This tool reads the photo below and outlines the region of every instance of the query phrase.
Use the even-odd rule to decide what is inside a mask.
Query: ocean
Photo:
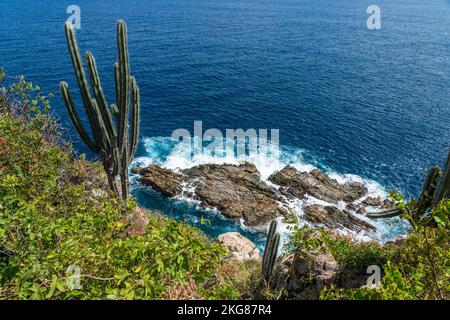
[[[136,163],[156,163],[171,167],[187,167],[195,164],[184,158],[169,138],[174,130],[184,128],[193,131],[194,120],[202,121],[204,128],[231,129],[279,129],[282,154],[278,162],[258,165],[258,169],[266,175],[286,164],[292,164],[301,169],[319,168],[344,181],[355,180],[366,182],[372,195],[382,195],[392,189],[398,189],[408,197],[417,196],[428,168],[443,163],[450,145],[450,0],[391,0],[387,1],[345,0],[246,0],[242,1],[196,0],[113,1],[79,0],[81,29],[76,31],[81,50],[91,50],[96,58],[103,86],[111,104],[114,97],[113,64],[116,60],[115,22],[123,18],[128,26],[131,69],[141,89],[142,110],[140,143]],[[72,129],[59,92],[59,81],[64,80],[75,89],[76,84],[64,36],[63,24],[69,15],[65,10],[73,2],[42,0],[38,2],[0,0],[0,64],[10,77],[21,74],[47,92],[54,92],[53,111],[67,129],[79,152],[88,152]],[[212,237],[227,231],[241,231],[261,246],[265,235],[252,232],[239,223],[226,220],[215,212],[200,210],[195,202],[183,198],[167,199],[133,181],[134,193],[141,205],[198,226]],[[367,9],[372,3],[381,7],[381,30],[369,30],[366,25]],[[404,233],[405,226],[378,222],[381,231],[380,238],[387,239]],[[77,105],[82,106],[76,89]],[[208,159],[219,163],[225,159]]]

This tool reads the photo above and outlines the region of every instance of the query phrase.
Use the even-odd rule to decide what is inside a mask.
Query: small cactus
[[[277,225],[277,221],[273,220],[270,225],[269,231],[263,256],[262,269],[262,274],[265,281],[268,282],[272,273],[275,263],[277,255],[279,245],[280,241],[280,235],[276,231]]]
[[[63,81],[60,85],[62,95],[67,109],[73,124],[83,141],[91,151],[100,157],[107,175],[110,187],[116,196],[126,199],[129,195],[128,182],[128,167],[133,158],[137,148],[140,116],[140,93],[135,78],[131,76],[128,58],[127,37],[127,29],[124,21],[120,20],[117,24],[117,40],[119,61],[114,64],[114,68],[116,91],[116,104],[108,105],[102,88],[94,56],[88,51],[85,56],[89,76],[93,94],[93,97],[89,88],[73,26],[69,23],[65,23],[65,31],[72,63],[91,130],[92,138],[84,127],[77,112],[67,83]],[[116,177],[120,175],[121,191],[119,191],[116,182]],[[131,108],[131,123],[129,126],[130,118],[130,106]]]

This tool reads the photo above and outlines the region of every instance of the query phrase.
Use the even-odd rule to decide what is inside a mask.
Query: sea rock
[[[150,186],[154,189],[160,192],[164,195],[170,197],[176,196],[181,194],[182,190],[182,184],[187,178],[182,175],[174,172],[174,171],[155,165],[151,165],[145,168],[135,168],[131,170],[132,173],[141,175],[140,181],[145,184]]]
[[[279,204],[281,199],[279,192],[275,189],[270,187],[260,179],[260,175],[254,164],[244,163],[240,165],[222,164],[206,164],[183,170],[179,173],[154,165],[141,169],[131,171],[141,175],[140,181],[148,185],[167,196],[174,196],[182,194],[183,186],[190,185],[195,186],[195,191],[192,195],[194,199],[199,200],[204,208],[216,208],[226,217],[234,219],[242,218],[246,225],[258,228],[262,228],[273,219],[281,215],[288,214]]]
[[[346,228],[350,230],[358,232],[365,231],[371,231],[375,230],[375,227],[368,223],[364,221],[359,219],[346,210],[344,212],[333,206],[323,206],[318,204],[314,204],[306,207],[304,211],[306,219],[312,223],[316,225],[324,225],[329,228],[333,229],[340,228]]]
[[[261,257],[259,251],[253,243],[248,239],[237,232],[228,232],[218,236],[218,240],[222,245],[226,247],[229,253],[231,258],[240,261],[253,260],[257,260]]]
[[[365,206],[381,207],[383,205],[383,201],[378,197],[377,198],[373,197],[366,197],[361,203]]]
[[[367,188],[359,183],[351,183],[341,184],[319,170],[314,170],[310,172],[300,172],[292,166],[287,166],[268,177],[272,182],[280,186],[279,190],[270,186],[261,180],[260,174],[255,166],[249,163],[243,163],[239,165],[225,164],[205,164],[182,170],[175,171],[155,165],[145,168],[133,169],[132,172],[141,175],[140,181],[167,196],[171,197],[184,194],[198,201],[205,208],[214,208],[219,210],[225,217],[233,219],[243,219],[245,225],[262,230],[273,219],[280,216],[288,216],[286,198],[302,198],[307,194],[329,202],[347,201],[352,202],[364,196],[367,192]],[[376,229],[371,225],[357,218],[347,210],[341,211],[333,206],[309,205],[305,210],[305,218],[314,224],[326,226],[331,229],[346,228],[355,231],[369,231]],[[361,206],[356,206],[350,205],[357,209]]]
[[[300,172],[292,166],[286,166],[281,170],[274,173],[269,177],[270,181],[282,187],[280,190],[284,195],[301,199],[307,194],[322,200],[335,203],[341,201],[351,202],[362,197],[367,194],[368,190],[362,183],[356,182],[348,182],[344,184],[339,183],[318,169],[315,169],[310,172]]]
[[[359,214],[364,215],[368,214],[367,213],[367,210],[363,207],[359,207],[356,212]]]

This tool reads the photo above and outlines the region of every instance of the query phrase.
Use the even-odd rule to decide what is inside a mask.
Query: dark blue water
[[[141,137],[169,136],[175,128],[192,129],[194,120],[202,120],[204,128],[280,128],[280,141],[283,146],[304,150],[303,161],[338,172],[354,174],[377,182],[387,190],[395,187],[410,195],[417,195],[427,168],[442,163],[450,144],[450,0],[400,0],[376,1],[381,8],[382,30],[368,30],[366,26],[366,9],[374,0],[254,0],[236,1],[204,0],[106,1],[80,0],[75,3],[81,7],[81,29],[77,33],[81,49],[90,49],[96,57],[104,87],[110,97],[114,98],[112,66],[116,59],[115,22],[122,17],[127,22],[132,70],[141,88],[143,105],[141,129]],[[66,9],[73,1],[42,0],[38,2],[0,0],[0,63],[9,75],[23,74],[46,91],[59,92],[58,83],[65,79],[75,90],[75,82],[64,37],[63,24],[67,18]],[[167,210],[178,207],[137,190],[141,202],[151,207]],[[58,95],[53,104],[55,113],[69,126],[67,114]],[[142,157],[148,152],[141,143],[139,153]],[[78,142],[77,146],[81,152],[87,150]],[[181,215],[183,208],[174,210]]]

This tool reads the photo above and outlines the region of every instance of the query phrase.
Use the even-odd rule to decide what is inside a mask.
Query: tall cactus
[[[273,220],[270,225],[269,231],[266,242],[265,249],[263,255],[262,270],[262,274],[265,281],[268,282],[272,273],[275,263],[277,255],[280,239],[280,235],[276,231],[277,225],[277,221]]]
[[[433,206],[437,206],[442,199],[450,199],[450,149],[447,158],[445,167],[442,174],[441,180],[436,189],[435,194],[433,201]]]
[[[71,58],[82,100],[92,133],[92,137],[84,127],[76,110],[74,102],[67,83],[63,81],[60,83],[61,93],[73,124],[83,141],[93,153],[97,154],[102,162],[111,189],[117,197],[125,199],[129,196],[128,179],[128,167],[134,156],[137,147],[139,131],[140,111],[140,92],[135,79],[130,73],[130,68],[128,59],[127,32],[125,21],[119,20],[117,24],[117,41],[119,61],[114,64],[114,70],[116,90],[116,103],[111,105],[107,103],[101,84],[95,60],[91,52],[87,51],[85,55],[86,63],[93,94],[90,91],[73,27],[70,23],[65,23],[65,32]],[[120,192],[116,182],[119,175],[121,187]],[[130,119],[130,106],[131,108],[131,125],[129,125]]]

